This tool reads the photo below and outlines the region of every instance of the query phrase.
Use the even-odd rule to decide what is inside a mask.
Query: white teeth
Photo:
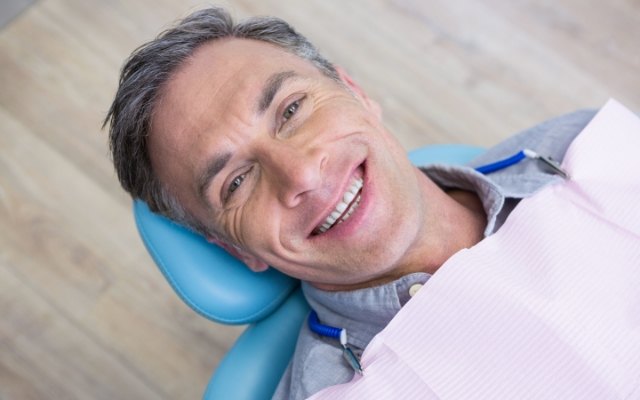
[[[348,204],[352,202],[355,197],[355,194],[349,191],[348,191],[344,194],[343,198],[343,202],[347,203]]]
[[[335,221],[338,218],[336,218],[331,215],[326,219],[325,223],[329,223],[327,224],[332,225]]]
[[[355,185],[350,188],[350,193],[357,194],[358,191],[362,188],[363,184],[361,179],[355,181]]]
[[[360,178],[356,178],[352,180],[351,184],[343,196],[342,200],[338,202],[334,211],[329,215],[321,226],[316,229],[321,233],[324,233],[333,226],[336,222],[341,223],[351,216],[359,204],[361,198],[358,194],[363,186],[363,180]],[[351,205],[350,209],[347,211],[348,206]]]

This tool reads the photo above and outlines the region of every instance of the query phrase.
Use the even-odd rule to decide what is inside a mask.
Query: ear
[[[230,254],[235,257],[241,261],[254,272],[261,272],[265,271],[269,268],[268,264],[252,255],[240,248],[236,246],[229,244],[225,241],[224,241],[212,236],[208,236],[207,239],[210,243],[220,246]]]
[[[335,66],[338,76],[343,83],[362,101],[366,108],[376,115],[376,116],[380,121],[382,118],[382,111],[380,105],[375,101],[370,98],[365,92],[351,77],[344,68],[339,66]]]

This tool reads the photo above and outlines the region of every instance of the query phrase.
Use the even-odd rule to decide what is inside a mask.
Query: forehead
[[[244,111],[254,102],[270,76],[277,72],[292,71],[303,77],[322,76],[321,72],[307,60],[302,59],[274,45],[258,40],[230,38],[210,42],[199,47],[189,59],[174,73],[160,93],[159,100],[152,118],[152,129],[154,133],[149,141],[154,141],[153,136],[164,136],[169,131],[174,135],[178,132],[205,130],[210,127],[202,125],[212,121],[219,121],[232,112]]]
[[[184,108],[191,110],[204,102],[223,105],[229,103],[230,95],[243,91],[257,91],[262,89],[266,79],[274,73],[292,69],[303,75],[315,76],[321,74],[310,62],[294,55],[273,44],[255,40],[230,38],[212,42],[199,47],[194,53],[172,76],[161,94],[163,102],[179,99],[178,104],[170,104],[177,110]],[[181,100],[186,95],[190,96],[190,100],[187,105]]]

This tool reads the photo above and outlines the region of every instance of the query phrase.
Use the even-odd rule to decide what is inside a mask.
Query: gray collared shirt
[[[498,230],[518,202],[546,185],[562,178],[554,174],[538,162],[527,160],[510,167],[485,176],[473,168],[509,157],[523,149],[528,148],[559,161],[563,159],[569,145],[595,115],[595,111],[578,111],[545,122],[522,132],[495,146],[465,166],[430,165],[421,168],[426,175],[444,189],[462,189],[475,192],[481,200],[487,216],[486,237]],[[302,288],[308,303],[317,313],[323,324],[347,329],[350,346],[358,357],[375,335],[381,331],[411,298],[410,289],[425,284],[430,277],[428,273],[412,273],[387,284],[352,291],[334,292],[322,291],[303,281]],[[274,395],[273,399],[304,399],[326,387],[350,381],[354,372],[343,359],[341,347],[336,340],[312,333],[305,322],[300,332],[295,353]]]

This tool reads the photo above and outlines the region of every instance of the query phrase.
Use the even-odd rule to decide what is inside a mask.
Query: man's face
[[[326,287],[355,284],[378,279],[404,263],[414,262],[412,249],[424,232],[424,204],[417,170],[410,164],[403,149],[382,125],[377,107],[342,73],[343,85],[325,76],[309,62],[263,42],[241,39],[226,39],[201,46],[169,81],[154,112],[149,145],[152,164],[160,179],[187,209],[208,226],[215,227],[230,242],[287,274]]]

